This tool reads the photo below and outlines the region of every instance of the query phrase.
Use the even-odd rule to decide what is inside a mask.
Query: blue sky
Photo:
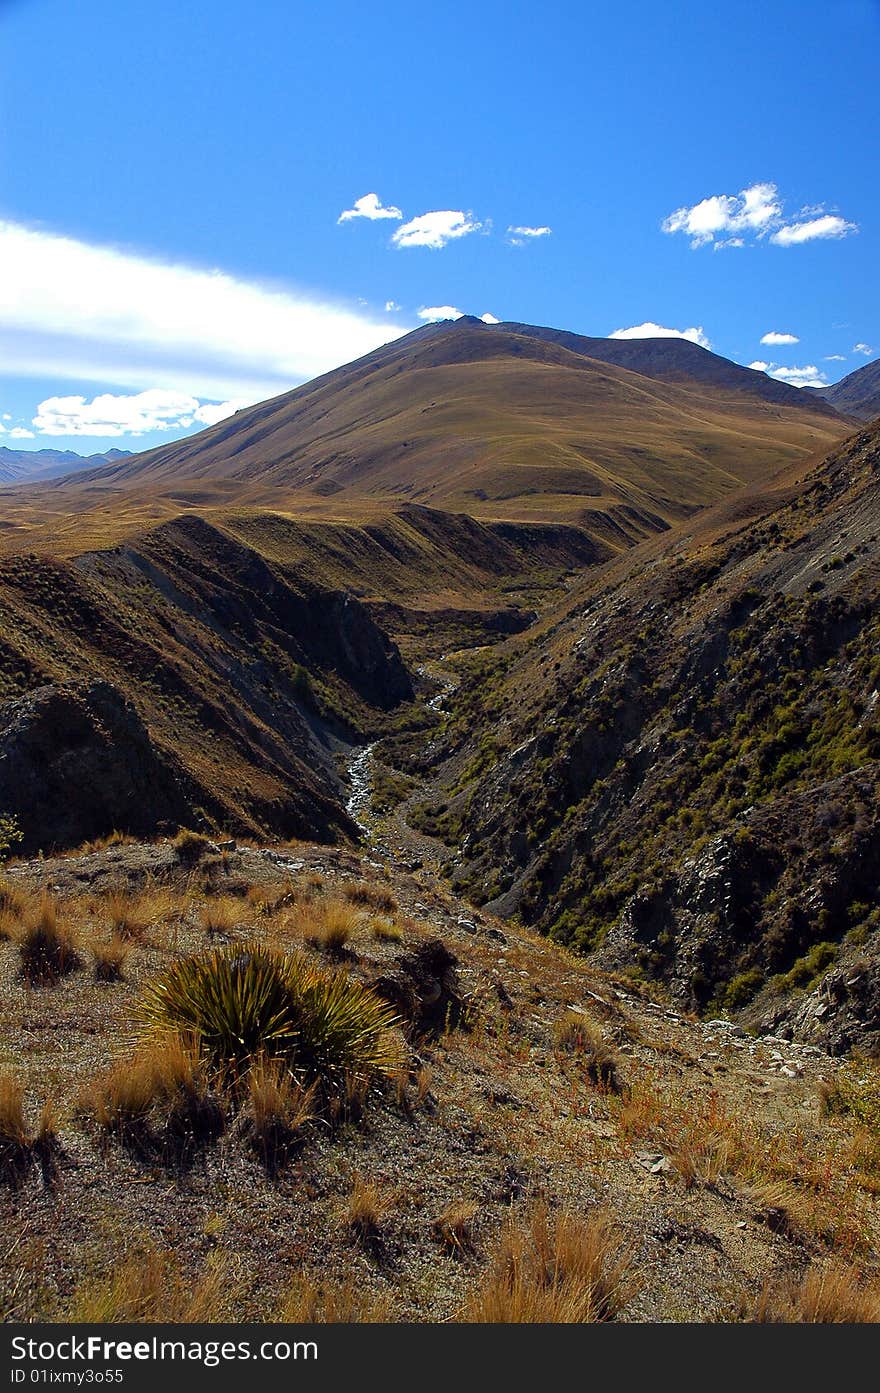
[[[685,332],[746,365],[757,362],[795,382],[837,380],[880,349],[876,80],[880,33],[879,0],[743,0],[722,7],[702,0],[520,3],[515,0],[296,4],[288,0],[226,0],[181,5],[180,0],[0,0],[0,442],[22,448],[141,449],[202,427],[236,405],[269,396],[355,356],[447,308],[604,335],[648,325]],[[760,342],[769,333],[798,342]]]

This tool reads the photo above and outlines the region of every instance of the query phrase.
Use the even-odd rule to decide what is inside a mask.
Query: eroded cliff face
[[[510,642],[464,681],[446,731],[434,744],[439,788],[421,816],[450,842],[454,881],[478,900],[596,955],[597,962],[661,979],[688,1008],[737,1010],[758,1025],[795,1029],[834,1048],[878,1044],[880,1026],[874,1010],[880,889],[880,619],[880,430],[855,436],[778,506],[752,521],[657,548],[642,566],[620,565],[537,638]],[[833,963],[843,971],[840,988],[810,1008],[804,996],[818,990]],[[856,958],[866,1009],[859,1015],[849,987]],[[848,999],[846,1024],[837,1004]]]
[[[85,555],[72,562],[37,556],[15,556],[0,563],[0,689],[7,700],[0,716],[0,741],[6,751],[5,772],[0,771],[0,809],[17,813],[29,848],[59,847],[118,830],[143,835],[182,820],[258,835],[307,836],[326,841],[353,835],[336,757],[341,741],[366,738],[413,692],[400,652],[355,597],[301,581],[196,516],[161,526],[127,547]]]

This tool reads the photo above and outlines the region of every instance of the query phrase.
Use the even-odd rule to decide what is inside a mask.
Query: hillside
[[[73,451],[48,449],[34,450],[17,450],[0,445],[0,483],[27,483],[67,475],[72,471],[98,468],[106,464],[113,464],[130,456],[131,452],[115,449],[82,457]]]
[[[19,862],[3,881],[0,983],[17,1068],[5,1075],[0,1132],[0,1224],[14,1239],[0,1248],[0,1315],[6,1321],[574,1322],[621,1321],[875,1321],[879,1315],[876,1140],[860,1120],[880,1096],[878,1076],[781,1039],[747,1036],[725,1021],[697,1022],[663,1006],[626,978],[601,973],[564,949],[467,907],[424,873],[390,859],[303,844],[275,850],[192,840],[150,845],[122,842],[66,859]],[[143,1011],[152,987],[187,964],[211,964],[215,953],[246,971],[257,953],[346,993],[361,1013],[395,1010],[376,1066],[333,1080],[333,1043],[310,1090],[254,1060],[235,1086],[166,1036],[144,1039]],[[34,926],[51,915],[70,952],[53,967],[29,951]]]
[[[521,326],[492,326],[467,319],[426,327],[292,392],[241,412],[202,433],[56,486],[73,495],[69,507],[97,505],[118,488],[148,496],[164,492],[201,506],[235,497],[236,505],[300,508],[321,501],[334,510],[359,500],[401,500],[489,519],[568,521],[598,536],[622,509],[631,511],[645,535],[727,494],[744,482],[824,450],[846,432],[846,423],[827,405],[681,341],[587,340]],[[594,347],[607,361],[588,355]]]
[[[784,1030],[837,1051],[880,1046],[880,825],[877,818],[880,760],[878,614],[880,511],[880,428],[855,436],[806,478],[750,491],[595,573],[573,600],[526,635],[467,663],[445,727],[429,747],[406,758],[392,745],[387,756],[435,778],[432,795],[408,810],[413,824],[448,841],[452,879],[482,903],[588,951],[595,961],[658,980],[689,1010],[733,1010],[747,1023]]]
[[[810,390],[844,414],[869,421],[880,414],[880,359],[869,363],[849,374],[831,386]]]

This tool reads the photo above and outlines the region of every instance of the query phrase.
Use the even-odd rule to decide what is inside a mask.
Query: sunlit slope
[[[314,500],[397,499],[494,518],[562,519],[587,523],[623,504],[662,524],[718,499],[745,483],[821,451],[845,434],[847,423],[824,403],[678,341],[650,341],[650,347],[562,335],[573,347],[522,326],[498,327],[465,320],[420,330],[302,388],[244,411],[200,434],[71,481],[64,490],[133,489],[203,506],[233,488],[237,504],[270,506]],[[647,369],[643,372],[587,356],[582,345],[604,344]],[[660,372],[666,353],[674,381],[647,374]]]

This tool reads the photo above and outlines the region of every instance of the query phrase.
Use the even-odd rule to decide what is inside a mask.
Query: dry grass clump
[[[117,982],[123,980],[123,968],[130,951],[130,944],[123,938],[115,934],[106,942],[97,942],[92,944],[92,951],[94,958],[94,973],[96,981],[108,983]]]
[[[361,915],[355,907],[339,900],[325,900],[304,908],[300,916],[300,931],[307,942],[320,951],[330,956],[340,956],[361,922]]]
[[[57,1143],[54,1108],[47,1102],[42,1110],[36,1133],[32,1135],[25,1119],[23,1086],[11,1074],[0,1074],[0,1182],[16,1188],[24,1181],[35,1158],[49,1163]]]
[[[102,906],[114,934],[119,938],[135,942],[143,942],[151,925],[154,906],[152,900],[143,895],[134,895],[124,888],[118,888],[111,891],[103,897]]]
[[[248,1073],[244,1128],[251,1144],[266,1164],[272,1167],[287,1154],[299,1138],[306,1124],[316,1116],[315,1103],[316,1086],[304,1087],[280,1061],[263,1059],[254,1063]]]
[[[245,898],[252,911],[258,915],[271,915],[296,903],[298,891],[294,882],[288,879],[267,884],[256,884],[248,887]]]
[[[382,1219],[395,1205],[398,1196],[394,1189],[382,1189],[376,1182],[367,1180],[362,1175],[356,1175],[344,1211],[342,1220],[344,1228],[351,1234],[362,1241],[373,1242],[379,1237]]]
[[[387,914],[393,914],[398,909],[398,901],[387,887],[374,885],[367,882],[360,882],[345,888],[343,897],[352,905],[369,908]]]
[[[394,1304],[391,1294],[376,1294],[366,1290],[351,1277],[342,1282],[316,1279],[312,1274],[302,1273],[293,1282],[278,1314],[279,1321],[290,1324],[343,1323],[389,1323],[393,1320]]]
[[[22,918],[29,903],[29,897],[23,890],[5,878],[0,878],[0,916],[8,916],[14,921]]]
[[[179,862],[185,866],[194,866],[215,849],[210,839],[203,834],[187,829],[182,829],[173,840],[172,845],[175,854]]]
[[[231,935],[236,928],[242,924],[246,916],[246,907],[241,901],[229,896],[220,896],[210,899],[203,905],[200,917],[202,928],[209,938]]]
[[[457,1318],[461,1321],[475,1323],[588,1323],[612,1320],[636,1291],[631,1262],[607,1217],[599,1213],[588,1218],[564,1212],[551,1216],[543,1204],[534,1209],[527,1230],[520,1229],[512,1222],[506,1226],[490,1271]]]
[[[875,1285],[865,1285],[851,1268],[840,1263],[831,1263],[824,1266],[812,1266],[799,1283],[792,1280],[765,1284],[760,1296],[752,1303],[744,1303],[739,1313],[742,1320],[761,1323],[880,1323],[880,1289]]]
[[[59,917],[57,903],[45,892],[39,900],[37,910],[27,916],[24,929],[19,938],[22,977],[31,985],[50,985],[79,967],[81,963],[73,927]]]
[[[461,1256],[473,1251],[474,1247],[473,1222],[478,1212],[478,1207],[474,1203],[459,1200],[451,1203],[432,1223],[432,1232],[441,1244],[451,1253],[456,1256]]]
[[[557,1051],[576,1055],[584,1063],[589,1078],[598,1086],[610,1092],[619,1093],[622,1087],[618,1072],[621,1060],[618,1053],[606,1040],[601,1030],[580,1011],[569,1009],[554,1025],[555,1044]]]
[[[220,1258],[209,1259],[201,1275],[194,1283],[190,1273],[179,1266],[173,1254],[151,1249],[116,1264],[109,1275],[84,1281],[75,1293],[69,1307],[61,1316],[65,1322],[95,1324],[120,1323],[217,1323],[234,1319],[234,1306],[241,1292],[226,1263]]]
[[[402,941],[404,935],[402,930],[398,924],[392,920],[386,919],[378,919],[373,922],[372,927],[373,937],[379,941],[396,943]]]
[[[144,1143],[159,1139],[151,1124],[158,1126],[163,1143],[184,1146],[215,1138],[226,1124],[223,1111],[211,1089],[209,1079],[194,1047],[180,1036],[168,1035],[113,1066],[106,1074],[89,1085],[80,1096],[78,1111],[93,1121],[100,1129],[125,1141],[138,1140]]]

